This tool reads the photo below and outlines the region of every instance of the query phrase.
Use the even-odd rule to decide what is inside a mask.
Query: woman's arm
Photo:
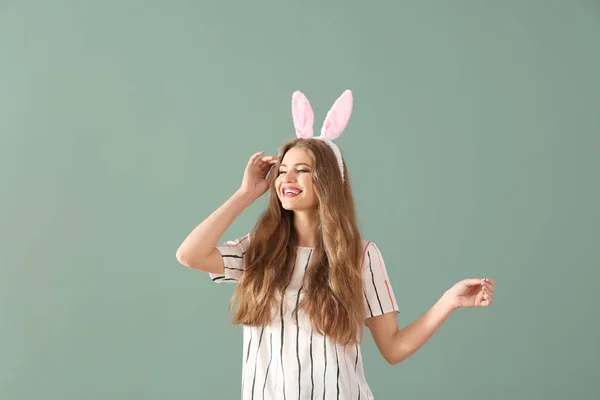
[[[215,248],[224,233],[240,213],[266,192],[269,186],[267,176],[273,164],[277,161],[275,157],[270,156],[258,158],[264,153],[260,152],[254,154],[249,160],[245,170],[241,187],[221,206],[195,228],[187,237],[176,251],[176,257],[179,262],[187,267],[211,273],[223,273],[224,263],[220,252]]]
[[[224,267],[224,263],[220,253],[215,247],[218,243],[224,233],[242,211],[252,204],[255,199],[252,195],[241,191],[236,191],[229,199],[196,227],[186,238],[177,250],[176,255],[178,262],[187,267],[211,273],[223,273]]]
[[[423,315],[409,325],[402,329],[398,329],[395,313],[388,313],[367,319],[367,324],[378,348],[385,360],[394,365],[412,355],[425,344],[447,319],[455,309],[465,307],[490,306],[492,301],[494,288],[494,280],[487,279],[469,279],[459,282],[450,289]]]
[[[399,330],[396,319],[396,313],[388,313],[367,319],[367,324],[373,336],[375,342],[380,352],[386,361],[394,365],[405,359],[414,353],[424,345],[432,336],[449,316],[454,309],[449,302],[442,297],[424,314],[405,328]]]

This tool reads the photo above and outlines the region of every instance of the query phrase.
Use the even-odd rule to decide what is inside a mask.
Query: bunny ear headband
[[[342,132],[345,128],[350,118],[353,107],[353,98],[351,90],[346,90],[335,102],[327,114],[322,127],[320,136],[313,136],[314,113],[308,100],[304,94],[299,91],[294,92],[292,98],[292,115],[297,137],[305,139],[316,139],[321,140],[327,144],[333,151],[336,157],[343,182],[344,180],[344,168],[341,153],[337,145],[333,142]]]

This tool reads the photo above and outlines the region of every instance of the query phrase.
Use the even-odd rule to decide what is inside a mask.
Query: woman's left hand
[[[451,303],[454,308],[487,307],[492,304],[494,288],[494,280],[490,278],[478,279],[480,278],[464,279],[457,283],[444,294],[444,297]]]

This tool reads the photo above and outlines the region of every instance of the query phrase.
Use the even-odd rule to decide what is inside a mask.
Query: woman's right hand
[[[277,163],[277,158],[273,156],[263,156],[264,152],[258,152],[251,156],[245,169],[240,191],[253,197],[258,198],[264,194],[269,189],[270,180],[268,175],[273,165]]]
[[[243,180],[240,189],[222,205],[203,221],[187,236],[176,252],[177,260],[182,264],[195,269],[211,273],[224,274],[224,261],[219,251],[215,247],[219,242],[222,236],[239,214],[257,199],[267,191],[271,180],[269,174],[270,170],[277,160],[274,156],[263,156],[263,151],[253,155],[249,160],[244,172]]]

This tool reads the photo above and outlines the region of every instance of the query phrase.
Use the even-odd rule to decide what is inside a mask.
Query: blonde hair
[[[295,147],[305,149],[313,161],[312,178],[318,203],[317,222],[318,243],[313,252],[311,266],[307,269],[303,285],[306,292],[293,314],[297,321],[299,309],[304,309],[315,331],[340,344],[353,344],[361,339],[365,313],[363,299],[363,285],[361,269],[362,243],[356,218],[354,201],[345,164],[343,181],[333,152],[326,144],[319,140],[294,139],[284,144],[278,154],[280,164],[286,152]],[[275,179],[272,179],[269,196],[269,205],[258,220],[245,256],[245,271],[234,293],[230,306],[238,305],[233,317],[233,323],[251,326],[263,326],[269,324],[274,307],[278,307],[277,299],[283,297],[286,288],[291,279],[295,263],[297,240],[293,224],[293,212],[283,209],[276,192]],[[278,170],[275,166],[271,176],[277,176]]]

